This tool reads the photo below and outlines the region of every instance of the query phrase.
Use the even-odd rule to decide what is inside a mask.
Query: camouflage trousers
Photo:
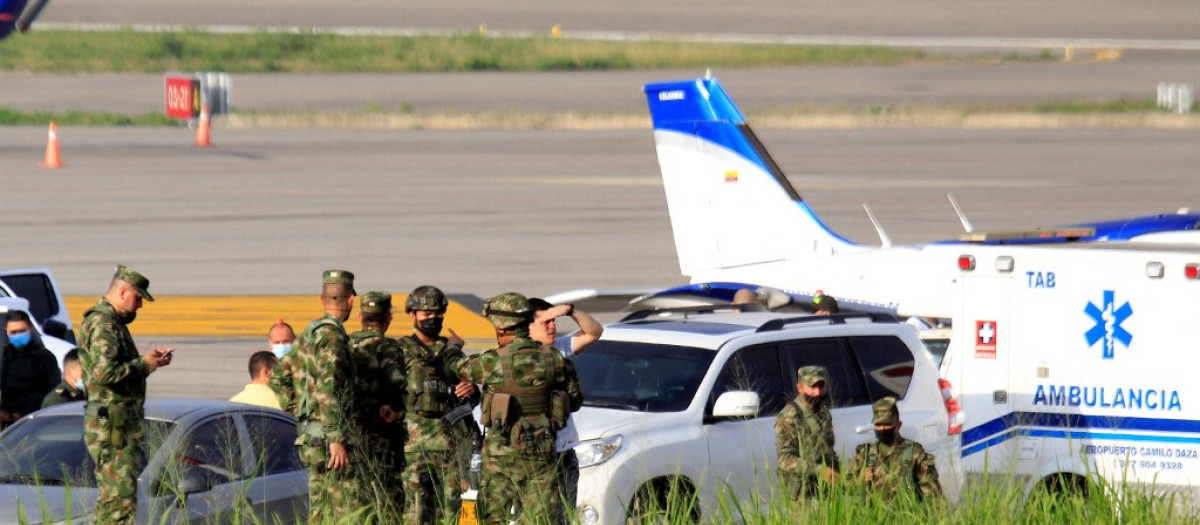
[[[441,523],[446,524],[453,524],[457,522],[457,515],[461,502],[461,493],[464,489],[463,480],[455,453],[451,450],[414,449],[405,453],[405,461],[403,481],[404,503],[404,523],[425,525]]]
[[[556,464],[557,455],[493,454],[485,448],[483,459],[479,496],[479,511],[483,522],[494,525],[510,522],[510,512],[515,504],[519,509],[519,523],[541,524],[557,522],[562,516],[563,508],[560,500],[559,473]]]
[[[317,524],[340,523],[358,523],[362,514],[368,510],[362,498],[362,491],[354,475],[355,471],[351,468],[332,470],[327,469],[328,453],[328,446],[300,446],[300,456],[308,474],[310,509],[309,523]],[[351,457],[352,465],[355,458]]]
[[[95,524],[124,524],[133,522],[137,512],[137,479],[141,469],[139,462],[141,442],[140,420],[134,430],[125,433],[124,443],[119,448],[111,443],[111,435],[107,420],[87,416],[85,420],[85,444],[96,465],[97,499],[95,509]]]

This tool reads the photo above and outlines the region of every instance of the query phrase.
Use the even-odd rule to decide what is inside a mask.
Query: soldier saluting
[[[935,464],[935,458],[918,443],[904,439],[899,433],[901,425],[896,397],[885,397],[873,403],[873,422],[878,442],[859,445],[856,450],[856,454],[849,464],[849,471],[858,481],[866,484],[868,491],[880,495],[884,500],[908,499],[920,502],[939,502],[944,499]]]
[[[121,265],[117,267],[108,289],[99,302],[85,313],[81,328],[80,359],[88,402],[85,409],[85,443],[95,463],[98,494],[95,509],[95,521],[99,523],[132,523],[137,507],[137,478],[141,470],[140,459],[143,436],[142,423],[146,390],[146,378],[158,368],[171,364],[173,348],[158,348],[140,356],[127,327],[134,321],[144,300],[153,302],[154,298],[148,293],[149,280],[134,270]]]
[[[271,378],[271,387],[278,397],[281,407],[296,418],[298,435],[296,443],[300,448],[300,457],[308,473],[311,524],[330,522],[346,516],[357,506],[358,498],[345,439],[347,408],[342,397],[349,373],[349,339],[343,324],[350,316],[355,296],[353,273],[343,270],[325,270],[320,301],[325,314],[308,325],[289,352],[275,365]]]

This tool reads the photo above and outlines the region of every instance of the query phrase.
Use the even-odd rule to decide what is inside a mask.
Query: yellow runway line
[[[277,318],[282,318],[298,332],[304,329],[307,324],[321,315],[319,300],[316,295],[246,296],[170,296],[158,295],[153,303],[145,303],[131,329],[133,336],[241,337],[266,339],[267,332]],[[494,340],[495,332],[484,317],[452,301],[447,311],[445,325],[466,340]],[[65,301],[77,331],[80,327],[84,313],[98,301],[98,297],[80,296],[66,296]],[[393,295],[393,305],[398,306],[389,335],[410,333],[412,325],[402,308],[407,294]],[[346,324],[347,331],[352,332],[360,329],[357,303],[350,319]]]

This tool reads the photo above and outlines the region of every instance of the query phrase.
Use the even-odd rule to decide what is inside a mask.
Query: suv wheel
[[[657,525],[698,523],[700,518],[695,489],[688,482],[673,478],[659,478],[644,485],[636,492],[627,513],[626,525]]]

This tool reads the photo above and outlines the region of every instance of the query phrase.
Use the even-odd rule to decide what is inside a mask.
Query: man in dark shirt
[[[72,349],[64,356],[62,380],[43,400],[41,407],[46,408],[55,405],[78,401],[87,401],[87,395],[83,388],[82,369],[79,362],[78,349]]]
[[[3,349],[3,364],[0,379],[0,427],[5,426],[40,408],[43,399],[60,381],[60,373],[56,357],[44,347],[27,313],[15,310],[8,313],[6,327],[9,342]]]

